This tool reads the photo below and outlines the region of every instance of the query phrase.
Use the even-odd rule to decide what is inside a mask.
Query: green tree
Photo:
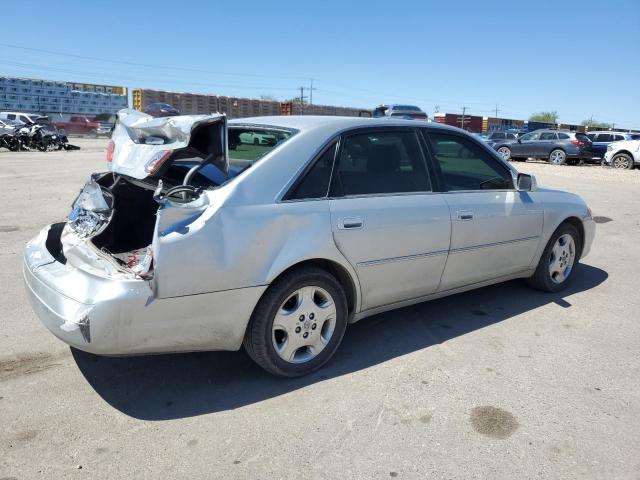
[[[591,116],[591,118],[583,120],[580,124],[587,127],[590,129],[611,129],[612,125],[608,123],[599,121],[592,118]]]
[[[558,115],[557,111],[550,111],[548,112],[541,112],[534,114],[530,116],[529,121],[537,122],[552,123],[557,123]]]

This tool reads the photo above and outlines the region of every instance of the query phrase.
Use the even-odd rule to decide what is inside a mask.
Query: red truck
[[[56,122],[53,124],[60,134],[66,135],[73,134],[87,135],[91,137],[104,136],[110,135],[112,125],[106,122],[93,121],[89,116],[83,115],[73,115],[68,122]]]

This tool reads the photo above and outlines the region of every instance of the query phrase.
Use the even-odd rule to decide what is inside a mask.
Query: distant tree
[[[558,115],[557,111],[551,111],[549,112],[541,112],[534,114],[530,116],[529,121],[537,122],[550,123],[557,123]]]
[[[587,127],[590,129],[611,129],[612,125],[608,123],[599,121],[592,118],[591,116],[591,118],[583,120],[580,124]]]

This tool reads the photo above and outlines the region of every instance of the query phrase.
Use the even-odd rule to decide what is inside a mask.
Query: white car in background
[[[603,162],[606,165],[621,169],[633,169],[635,165],[640,165],[640,140],[626,140],[622,141],[614,142],[608,145]]]

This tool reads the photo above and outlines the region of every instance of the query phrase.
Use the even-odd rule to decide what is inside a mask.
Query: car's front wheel
[[[566,154],[563,150],[559,149],[552,150],[549,156],[549,162],[554,165],[561,165],[565,164],[566,160]]]
[[[568,223],[560,225],[551,237],[541,257],[534,275],[527,280],[531,286],[537,289],[550,292],[558,292],[566,287],[578,262],[582,246],[580,237],[576,227]]]
[[[511,149],[505,146],[501,146],[497,151],[498,153],[502,158],[502,159],[506,161],[510,160],[511,156]]]
[[[305,375],[318,369],[332,357],[342,340],[347,324],[347,303],[344,291],[338,281],[326,271],[312,267],[291,270],[272,284],[261,298],[252,315],[243,344],[248,354],[257,364],[274,375],[289,377]]]
[[[621,169],[632,169],[634,165],[633,157],[632,159],[628,154],[620,153],[615,155],[612,159],[611,164],[614,168]]]

